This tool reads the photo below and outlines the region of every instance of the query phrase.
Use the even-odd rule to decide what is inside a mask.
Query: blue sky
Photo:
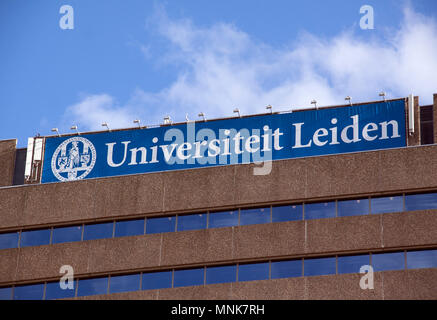
[[[49,1],[1,0],[0,5],[0,139],[18,138],[18,147],[26,146],[27,137],[37,134],[50,135],[53,126],[65,133],[75,123],[81,131],[100,130],[104,120],[113,128],[134,126],[132,120],[139,118],[143,124],[159,124],[167,114],[175,120],[196,119],[199,112],[204,112],[208,118],[230,116],[235,106],[245,114],[263,112],[266,105],[271,104],[275,110],[309,107],[311,99],[317,99],[319,106],[343,103],[347,94],[355,101],[377,100],[379,91],[384,90],[390,98],[404,97],[411,93],[419,94],[422,103],[432,103],[432,93],[437,93],[437,1],[359,0],[345,1],[331,0],[284,1],[248,0],[231,1],[201,0],[161,1],[81,0]],[[60,7],[67,4],[74,8],[74,30],[63,30],[59,27]],[[360,7],[367,4],[374,8],[374,30],[360,30]]]

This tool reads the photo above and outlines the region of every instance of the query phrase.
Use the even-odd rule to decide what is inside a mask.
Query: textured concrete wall
[[[289,300],[322,299],[358,299],[363,300],[384,299],[388,300],[399,299],[428,299],[433,300],[437,299],[437,269],[420,269],[416,270],[376,272],[374,276],[374,290],[362,290],[359,285],[361,274],[351,274],[280,279],[209,285],[204,286],[130,292],[105,295],[100,295],[78,298],[83,300],[102,299],[135,299],[154,300],[158,299],[185,300],[214,300],[218,299],[225,300],[229,299],[236,300],[243,299],[258,300],[262,299]]]
[[[437,210],[422,211],[336,218],[212,229],[106,239],[15,249],[0,250],[0,285],[39,280],[56,280],[59,276],[59,268],[66,264],[73,266],[76,276],[84,276],[132,271],[166,269],[176,267],[206,265],[281,258],[306,257],[314,255],[329,255],[335,253],[354,253],[413,247],[429,247],[437,243]]]
[[[0,187],[5,186],[11,186],[13,182],[14,169],[15,163],[16,141],[15,139],[11,140],[6,140],[0,141]]]
[[[437,159],[437,145],[424,146],[349,154],[278,161],[273,162],[271,174],[263,176],[253,176],[254,165],[240,165],[118,177],[112,178],[16,187],[0,189],[0,232],[20,227],[34,227],[62,223],[86,222],[123,217],[133,217],[146,214],[157,215],[239,206],[254,205],[275,202],[311,200],[385,193],[433,188],[437,188],[437,162],[430,159]]]

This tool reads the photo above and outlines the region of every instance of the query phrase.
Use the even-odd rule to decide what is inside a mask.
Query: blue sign
[[[200,122],[189,122],[185,124],[169,125],[153,128],[94,133],[64,137],[50,137],[45,139],[45,145],[42,183],[124,175],[244,163],[270,163],[275,160],[403,147],[406,146],[405,107],[403,99],[394,101],[353,106],[304,111]]]

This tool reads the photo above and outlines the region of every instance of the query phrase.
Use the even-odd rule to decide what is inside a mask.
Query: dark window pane
[[[437,250],[425,250],[421,251],[411,251],[407,252],[407,268],[409,269],[424,268],[437,268]]]
[[[206,284],[224,283],[229,282],[235,282],[236,280],[236,276],[237,266],[235,265],[230,265],[228,266],[208,267],[206,270]]]
[[[16,286],[14,289],[14,300],[42,300],[43,298],[44,284],[34,284],[36,285],[32,285]]]
[[[206,229],[207,219],[207,214],[203,213],[204,214],[197,214],[178,216],[177,227],[177,231],[195,230],[200,229]]]
[[[335,202],[325,202],[321,203],[315,203],[305,204],[305,219],[313,219],[328,218],[335,217]]]
[[[85,296],[103,294],[107,294],[108,284],[108,279],[109,278],[105,277],[103,278],[83,279],[79,280],[78,287],[78,292],[77,296]]]
[[[122,292],[131,291],[136,291],[140,289],[140,274],[134,274],[130,275],[116,276],[111,276],[110,281],[110,293]]]
[[[17,248],[18,246],[19,232],[14,232],[12,233],[6,233],[0,234],[0,249]]]
[[[269,264],[268,262],[266,263],[244,264],[239,265],[238,270],[238,281],[243,281],[262,280],[269,279]]]
[[[115,231],[115,237],[142,235],[144,234],[145,219],[137,219],[139,220],[120,221],[116,222]]]
[[[44,230],[24,231],[21,234],[20,247],[33,246],[46,245],[50,243],[50,236],[51,230],[49,229],[42,229]]]
[[[148,218],[146,222],[146,233],[149,234],[157,233],[170,232],[174,232],[175,230],[175,223],[176,219],[175,215],[170,217],[152,218]]]
[[[297,277],[301,277],[302,275],[302,260],[289,260],[291,261],[286,261],[272,262],[271,265],[271,278],[274,279],[280,278]]]
[[[166,271],[164,272],[143,273],[142,278],[142,290],[160,289],[163,288],[171,288],[172,286],[172,271]]]
[[[401,196],[391,196],[393,197],[371,198],[371,211],[373,214],[378,213],[403,212],[403,197]]]
[[[336,258],[334,257],[331,257],[327,258],[304,259],[304,275],[307,276],[311,276],[324,275],[335,274],[336,272]]]
[[[368,255],[357,255],[355,256],[339,256],[338,259],[338,272],[339,274],[350,273],[358,273],[360,272],[360,268],[365,265],[370,265],[370,256]]]
[[[209,216],[209,223],[208,228],[228,227],[233,226],[237,226],[238,224],[238,210],[236,211],[226,211],[210,213]]]
[[[176,270],[175,269],[174,276],[174,287],[190,286],[203,285],[204,283],[204,268],[196,268],[198,269]]]
[[[107,222],[109,223],[104,223],[85,225],[84,230],[84,235],[83,240],[92,240],[97,239],[112,238],[113,230],[113,222]]]
[[[74,281],[73,283],[74,285],[72,289],[67,288],[63,290],[60,286],[60,282],[52,282],[48,283],[47,282],[45,299],[47,300],[58,299],[66,298],[70,298],[75,296],[76,283],[78,282]]]
[[[293,221],[298,220],[302,220],[303,218],[303,212],[302,205],[298,204],[298,205],[276,206],[272,206],[272,221],[275,222]]]
[[[12,287],[9,287],[5,288],[0,288],[0,300],[11,300],[12,298]]]
[[[265,208],[243,209],[240,210],[240,225],[261,224],[268,223],[271,221],[270,216],[270,206]]]
[[[405,200],[405,210],[407,211],[420,210],[433,209],[437,209],[437,193],[432,193],[428,194],[424,194],[406,195]]]
[[[338,201],[338,215],[339,217],[343,216],[347,216],[364,215],[369,214],[369,199],[356,199],[354,200]]]
[[[53,244],[60,243],[68,242],[81,241],[82,231],[82,226],[74,226],[70,227],[64,227],[54,228],[53,231],[53,237],[52,242]]]
[[[374,271],[397,270],[403,270],[405,267],[405,257],[404,252],[396,252],[394,253],[384,253],[372,254],[372,265],[374,269]]]

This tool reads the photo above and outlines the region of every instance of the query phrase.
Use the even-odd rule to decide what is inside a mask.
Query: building
[[[181,170],[122,175],[55,183],[41,183],[42,158],[36,158],[32,150],[25,166],[27,149],[16,149],[16,140],[0,140],[0,299],[52,299],[56,298],[103,299],[437,299],[437,144],[437,93],[433,105],[419,106],[419,97],[392,100],[405,104],[405,123],[404,146],[365,151],[303,157],[273,161],[270,174],[253,175],[255,164],[236,164]],[[358,272],[363,265],[372,265],[374,272],[373,288],[361,289],[360,282],[364,275]],[[60,290],[59,281],[68,266],[72,266],[74,274],[74,289]],[[62,159],[56,164],[68,167],[66,150],[61,148]],[[133,155],[140,162],[141,149]],[[89,154],[79,161],[90,162]],[[344,110],[350,106],[341,106],[336,109]],[[326,135],[319,131],[318,139]]]

